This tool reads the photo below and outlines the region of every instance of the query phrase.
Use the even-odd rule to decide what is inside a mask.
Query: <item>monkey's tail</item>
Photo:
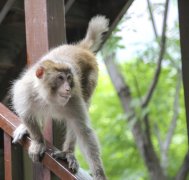
[[[87,31],[85,38],[79,43],[79,46],[92,50],[94,52],[96,52],[99,48],[99,47],[102,42],[102,37],[104,32],[108,31],[109,27],[109,21],[106,17],[101,15],[97,15],[90,20]]]

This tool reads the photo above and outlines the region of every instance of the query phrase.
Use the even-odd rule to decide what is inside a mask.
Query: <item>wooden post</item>
[[[61,44],[65,42],[66,38],[65,25],[64,0],[55,1],[51,0],[25,0],[25,15],[26,33],[27,55],[27,60],[28,64],[33,64],[44,54],[51,48]],[[43,168],[41,164],[32,166],[34,167],[33,175],[33,179],[38,180],[43,180],[41,179],[49,180],[51,179],[49,171]],[[44,135],[47,140],[51,142],[53,137],[52,130],[52,122],[50,121],[46,128]]]
[[[64,1],[62,0],[61,1],[43,0],[37,1],[39,0],[25,0],[25,12],[26,30],[27,56],[28,64],[32,64],[38,60],[44,53],[48,52],[49,48],[51,48],[61,44],[65,42],[66,37],[65,26],[64,5]]]
[[[12,160],[11,145],[11,138],[5,131],[4,134],[4,163],[5,171],[4,176],[5,174],[5,180],[12,180]]]
[[[189,53],[188,49],[189,45],[189,1],[185,0],[178,0],[179,17],[180,35],[181,48],[182,62],[182,70],[183,78],[184,92],[185,102],[186,116],[188,132],[188,138],[189,136],[189,110],[188,112],[189,106]]]

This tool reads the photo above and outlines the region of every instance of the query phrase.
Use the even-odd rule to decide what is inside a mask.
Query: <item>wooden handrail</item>
[[[76,177],[66,168],[67,166],[65,162],[58,160],[57,160],[51,156],[52,151],[57,148],[52,146],[47,143],[47,150],[42,160],[42,164],[45,166],[57,176],[62,179],[71,180],[76,180]],[[11,137],[12,137],[14,131],[20,124],[21,123],[18,117],[13,113],[6,107],[2,104],[0,102],[0,129],[1,129],[5,132]],[[27,136],[20,144],[27,150],[29,146],[31,139]]]

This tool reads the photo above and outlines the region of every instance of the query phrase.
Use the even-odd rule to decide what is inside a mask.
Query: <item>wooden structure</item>
[[[111,0],[107,2],[106,0],[64,0],[51,1],[47,0],[2,0],[0,3],[0,55],[0,86],[2,87],[0,93],[0,100],[7,103],[6,94],[9,87],[9,82],[17,76],[25,64],[31,64],[38,60],[42,54],[46,53],[51,48],[61,44],[67,40],[69,43],[77,41],[83,38],[87,28],[88,22],[95,14],[105,14],[110,20],[110,30],[107,34],[105,39],[109,36],[111,32],[117,24],[119,20],[129,7],[133,0],[121,0],[117,1]],[[4,176],[5,180],[16,180],[29,179],[41,180],[43,179],[50,180],[52,176],[50,172],[52,172],[61,179],[70,180],[76,179],[77,178],[66,169],[66,163],[58,161],[51,157],[50,152],[55,148],[50,145],[42,161],[43,165],[39,164],[33,164],[32,173],[25,168],[26,164],[23,164],[22,152],[22,148],[17,146],[12,146],[11,141],[11,137],[14,130],[20,123],[19,119],[9,110],[4,105],[0,104],[0,138],[5,140],[0,144],[0,148],[4,150],[4,174],[0,176]],[[52,125],[50,122],[44,133],[47,140],[51,143],[53,142]],[[27,150],[30,141],[28,138],[20,144]],[[23,174],[24,171],[25,177]]]
[[[11,138],[12,134],[15,129],[20,123],[20,122],[17,116],[15,115],[9,110],[4,106],[1,103],[0,106],[1,111],[0,120],[0,126],[1,128],[4,132],[4,149],[5,155],[4,153],[5,165],[5,180],[9,180],[14,179],[16,178],[13,178],[13,175],[10,170],[13,168],[11,163],[12,159],[11,152]],[[42,165],[43,164],[60,178],[62,179],[71,180],[77,179],[65,168],[67,167],[65,162],[58,161],[53,158],[50,154],[52,153],[53,147],[49,146],[48,145],[48,149],[42,161]],[[22,146],[26,149],[28,148],[30,141],[30,140],[27,136],[26,138],[22,144]],[[45,177],[44,178],[45,180],[48,179],[47,174],[44,174]],[[16,164],[18,165],[21,163],[19,162]],[[39,179],[37,177],[33,179]],[[40,177],[40,174],[37,175]],[[28,179],[30,179],[29,176]]]
[[[184,91],[186,115],[187,122],[188,136],[188,141],[189,139],[189,110],[188,112],[189,106],[189,49],[188,51],[189,43],[189,5],[189,1],[182,0],[178,0],[179,17],[180,33],[181,50],[182,60],[182,69],[183,79]]]
[[[51,48],[63,43],[67,40],[69,43],[80,40],[84,36],[88,22],[92,16],[99,14],[103,14],[110,18],[110,30],[105,37],[107,38],[119,20],[129,7],[133,0],[121,0],[117,1],[113,0],[64,0],[51,1],[49,0],[25,0],[25,5],[23,0],[1,0],[0,3],[0,83],[0,100],[6,102],[6,93],[9,88],[10,83],[9,82],[17,76],[26,63],[31,64],[35,62],[39,57]],[[0,104],[0,158],[4,153],[4,161],[0,161],[0,179],[4,178],[6,180],[21,180],[26,178],[23,174],[23,172],[28,175],[27,180],[33,179],[38,180],[51,180],[51,172],[61,179],[72,180],[77,178],[69,172],[66,167],[66,163],[61,161],[56,160],[50,156],[50,152],[55,148],[51,145],[48,146],[48,150],[45,154],[42,164],[37,165],[33,165],[33,171],[28,172],[23,163],[26,157],[22,155],[22,147],[17,145],[16,146],[11,144],[11,137],[14,130],[20,123],[19,119],[8,109],[4,105]],[[180,31],[181,39],[182,60],[183,68],[183,77],[186,109],[189,109],[189,53],[188,49],[189,45],[189,1],[183,0],[178,0],[179,8]],[[52,133],[45,133],[50,145],[53,141],[53,135],[51,129],[52,125],[51,124],[47,127],[47,131]],[[26,138],[21,144],[26,150],[30,142],[30,138]],[[189,111],[186,111],[188,128],[189,130]]]
[[[37,60],[40,55],[45,51],[45,42],[49,49],[63,43],[63,38],[66,38],[68,43],[76,42],[84,37],[89,20],[96,14],[105,14],[110,20],[110,30],[107,35],[107,38],[112,30],[129,7],[133,0],[121,0],[117,1],[113,0],[92,0],[65,0],[65,12],[63,12],[63,0],[51,1],[39,1],[31,0],[31,5],[29,0],[25,0],[25,11],[24,8],[24,0],[1,0],[0,3],[0,73],[0,87],[2,87],[0,93],[0,101],[3,101],[9,88],[9,82],[17,76],[26,63],[26,35],[33,36],[32,38],[37,38],[32,50],[36,50],[36,55],[29,55],[28,62],[30,61],[30,58]],[[4,8],[8,10],[1,24],[1,13]],[[4,7],[8,1],[15,1],[12,6]],[[29,27],[30,33],[25,31],[25,21],[26,23],[26,28]],[[46,38],[47,38],[43,45],[40,38]],[[64,18],[65,14],[65,30],[63,26]],[[32,22],[31,14],[35,18]],[[43,31],[41,37],[39,30]],[[49,22],[44,22],[46,17]],[[27,48],[31,48],[32,44]],[[66,33],[66,37],[62,37],[65,35]],[[42,30],[43,28],[47,30]]]

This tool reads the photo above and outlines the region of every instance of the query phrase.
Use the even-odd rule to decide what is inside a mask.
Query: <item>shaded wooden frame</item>
[[[185,104],[186,114],[186,118],[188,133],[188,138],[189,136],[189,1],[185,0],[178,0],[179,19],[180,35],[181,51],[182,69],[183,80],[184,92]],[[189,138],[188,139],[189,141]]]

